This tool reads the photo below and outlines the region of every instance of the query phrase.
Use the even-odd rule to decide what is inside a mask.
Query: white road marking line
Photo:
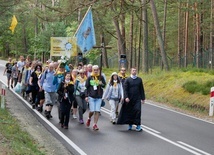
[[[56,127],[49,121],[39,112],[35,109],[32,109],[39,117],[51,127],[54,131],[58,133],[59,137],[60,136],[73,148],[81,155],[88,155],[81,149],[72,141],[65,135]],[[16,96],[24,102],[27,106],[31,108],[30,104],[25,100],[18,94],[12,89],[10,89]],[[6,85],[1,79],[0,81],[5,85]]]
[[[141,125],[142,127],[147,129],[158,134],[162,133],[158,131],[144,125]],[[110,114],[110,110],[102,107],[101,110],[106,113],[109,114]]]
[[[180,141],[176,141],[179,143],[194,150],[204,154],[205,155],[211,155],[211,154],[199,149],[188,144]]]
[[[108,112],[110,115],[110,110],[105,108],[101,107],[101,110]]]
[[[166,138],[162,136],[152,132],[146,129],[143,131],[145,131],[150,134],[151,134],[156,137],[162,139],[162,140],[167,142],[178,147],[187,151],[195,155],[203,155],[199,153],[186,147],[179,144],[175,142],[173,142],[173,141]]]
[[[152,129],[148,127],[149,128],[144,128],[144,131],[154,136],[167,142],[176,146],[189,152],[195,155],[203,155],[199,153],[186,147],[179,144],[175,142],[173,142],[173,141],[166,138],[157,134],[158,133],[154,133],[154,132],[149,130],[149,129],[154,130]],[[109,110],[105,108],[102,108],[102,111],[108,114],[110,114],[110,112],[108,112]],[[156,131],[155,129],[154,131]]]
[[[157,134],[161,134],[162,133],[158,131],[144,125],[141,125],[143,129],[147,128],[146,129],[151,131]]]
[[[209,121],[198,118],[184,113],[176,111],[166,107],[164,107],[157,105],[154,104],[149,101],[144,102],[149,105],[153,106],[166,110],[179,114],[185,116],[198,120],[211,124],[213,124],[214,126],[214,123]]]

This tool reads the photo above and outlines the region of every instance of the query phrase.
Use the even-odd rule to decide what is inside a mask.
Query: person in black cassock
[[[141,124],[141,104],[144,104],[145,96],[144,88],[142,79],[139,77],[137,77],[137,72],[136,68],[132,68],[131,71],[131,76],[126,79],[124,85],[124,102],[121,108],[117,123],[118,124],[127,124],[129,125],[128,130],[132,130],[132,125],[136,125],[136,131],[142,131]]]

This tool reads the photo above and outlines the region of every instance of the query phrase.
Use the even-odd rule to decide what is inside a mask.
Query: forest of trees
[[[92,5],[93,18],[95,29],[97,46],[100,46],[102,40],[104,40],[106,46],[113,47],[110,49],[104,49],[103,56],[103,62],[105,67],[109,67],[108,60],[117,55],[117,63],[121,54],[126,54],[128,62],[128,68],[135,66],[140,70],[147,73],[152,66],[159,66],[167,71],[172,67],[183,67],[212,68],[214,64],[214,58],[213,54],[214,50],[214,22],[213,18],[214,8],[213,0],[62,0],[0,0],[0,56],[5,57],[12,56],[16,57],[19,55],[30,55],[34,58],[37,57],[41,58],[49,56],[50,48],[50,37],[62,37],[73,36],[88,7]],[[92,63],[98,58],[100,50],[95,48],[90,51],[86,56]],[[18,24],[13,35],[9,29],[13,15],[17,18]]]

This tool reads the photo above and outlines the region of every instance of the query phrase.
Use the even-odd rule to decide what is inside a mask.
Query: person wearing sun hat
[[[108,100],[111,107],[110,117],[111,119],[112,124],[115,124],[116,122],[116,108],[120,101],[121,102],[122,102],[124,97],[123,89],[122,84],[120,81],[118,74],[115,72],[114,71],[111,75],[110,79],[108,83],[104,94],[102,98],[102,99],[106,99]]]

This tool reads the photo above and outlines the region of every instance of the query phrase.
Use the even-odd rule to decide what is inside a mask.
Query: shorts
[[[44,90],[40,91],[38,93],[38,99],[40,100],[44,100],[45,98]]]
[[[11,78],[11,73],[7,73],[6,76],[7,74],[7,79],[10,80]]]
[[[100,98],[96,98],[88,97],[89,101],[89,108],[90,112],[100,112],[102,99]]]
[[[76,99],[74,99],[73,104],[73,108],[77,108],[77,104],[78,106]]]
[[[54,92],[45,92],[45,104],[47,105],[48,104],[52,105],[56,104],[56,98],[57,100],[56,95],[56,93]]]

